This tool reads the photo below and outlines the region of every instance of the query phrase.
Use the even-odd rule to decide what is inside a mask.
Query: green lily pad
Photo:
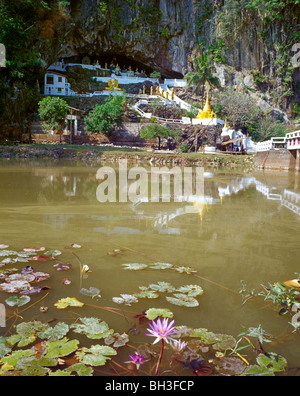
[[[186,285],[181,287],[176,290],[177,291],[180,293],[186,293],[188,296],[195,297],[203,294],[203,290],[200,286],[196,285]]]
[[[79,341],[75,339],[70,341],[65,336],[63,339],[56,341],[51,342],[47,342],[47,352],[45,356],[47,358],[55,358],[64,357],[69,355],[74,352],[78,349]]]
[[[9,297],[9,298],[5,300],[6,304],[12,307],[15,306],[16,306],[20,307],[26,305],[29,301],[30,303],[31,298],[28,296],[25,295],[20,297],[16,296]]]
[[[100,339],[105,338],[114,333],[114,330],[109,328],[108,324],[104,321],[99,320],[101,319],[95,318],[81,318],[81,324],[79,323],[72,324],[70,327],[73,331],[80,334],[84,334],[90,339]]]
[[[149,287],[150,289],[161,292],[166,293],[171,293],[175,291],[177,289],[168,282],[165,282],[161,281],[163,282],[159,282],[156,284],[150,284]]]
[[[113,296],[112,301],[118,304],[123,304],[123,303],[128,306],[131,306],[132,303],[137,303],[138,301],[137,297],[135,295],[125,294],[121,294],[120,297],[114,297]]]
[[[60,322],[56,324],[54,328],[53,328],[49,326],[46,330],[38,333],[38,337],[44,340],[45,339],[52,342],[52,341],[56,341],[64,337],[69,331],[69,327],[66,323],[62,322]]]
[[[142,270],[148,267],[148,265],[144,264],[135,263],[132,263],[128,264],[122,264],[122,266],[123,266],[125,270]]]
[[[106,364],[106,361],[112,359],[108,356],[115,356],[118,354],[117,353],[113,348],[108,346],[95,345],[90,348],[87,348],[83,347],[80,351],[76,352],[76,357],[78,357],[80,361],[81,362],[87,365],[92,366],[102,366]]]
[[[0,358],[1,358],[8,354],[11,350],[11,349],[8,345],[6,341],[7,341],[7,338],[1,336],[0,339]]]
[[[167,318],[173,318],[174,315],[169,309],[165,308],[151,308],[146,311],[146,317],[150,320],[154,320],[159,316]]]
[[[151,269],[155,269],[159,270],[162,269],[160,270],[169,269],[173,267],[173,265],[172,264],[166,263],[157,262],[151,265],[150,266]]]
[[[193,307],[197,307],[199,304],[197,300],[193,297],[188,296],[184,294],[177,293],[173,295],[176,297],[171,297],[167,296],[166,299],[171,303],[178,306]]]
[[[134,293],[134,296],[138,298],[144,298],[155,299],[159,297],[159,295],[153,291],[148,289],[148,287],[142,286],[139,287],[140,291],[141,292]]]

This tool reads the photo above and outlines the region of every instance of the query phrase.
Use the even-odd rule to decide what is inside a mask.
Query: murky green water
[[[57,310],[53,304],[60,298],[73,297],[90,304],[119,307],[110,300],[123,293],[136,293],[140,287],[166,280],[177,287],[188,284],[199,284],[205,292],[198,298],[199,306],[195,308],[183,308],[168,303],[163,295],[154,300],[145,299],[125,309],[138,313],[150,307],[163,307],[171,309],[175,313],[176,325],[185,324],[196,328],[203,327],[215,332],[237,336],[242,330],[242,326],[255,327],[261,324],[264,329],[279,339],[292,330],[288,318],[279,316],[274,306],[261,300],[241,306],[241,297],[238,293],[243,279],[249,289],[261,290],[261,284],[295,278],[295,272],[300,272],[300,174],[277,172],[257,172],[249,173],[205,170],[204,189],[204,205],[189,202],[149,203],[99,203],[96,198],[96,192],[99,182],[96,178],[97,167],[63,162],[22,162],[2,161],[0,165],[0,218],[1,232],[0,243],[8,244],[12,250],[20,250],[29,246],[44,246],[48,249],[57,249],[63,252],[57,261],[72,264],[73,268],[67,272],[58,272],[53,269],[53,263],[30,263],[36,270],[50,272],[51,278],[47,283],[51,288],[48,297],[24,313],[24,317],[47,321],[53,319],[75,320],[83,311],[74,308],[71,312]],[[198,272],[194,276],[166,270],[125,271],[121,264],[140,263],[150,264],[156,262],[170,263],[176,266],[190,266]],[[91,307],[85,307],[84,316],[97,316],[107,321],[118,332],[126,331],[132,325],[122,317]],[[287,358],[291,367],[299,364],[297,335],[284,342],[276,342],[273,349]],[[80,287],[96,287],[101,290],[102,300],[96,301],[80,294]],[[80,276],[79,262],[75,254],[83,265],[88,265],[91,271],[84,276]],[[66,276],[72,281],[72,285],[63,285],[61,279]],[[49,312],[42,314],[38,311],[41,305],[49,307]],[[65,249],[73,243],[81,245],[81,249]],[[0,291],[0,301],[4,302],[9,295]],[[46,291],[32,298],[33,303],[45,295]],[[122,254],[110,255],[115,249],[122,249]],[[7,329],[0,329],[0,334],[4,334]],[[131,345],[138,344],[133,337]],[[28,264],[14,264],[21,267]]]

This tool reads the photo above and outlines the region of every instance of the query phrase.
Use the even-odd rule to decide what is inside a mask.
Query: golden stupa
[[[196,117],[196,119],[208,119],[217,118],[216,114],[213,112],[209,102],[209,95],[207,91],[207,96],[206,103],[201,113],[200,111],[199,113]]]

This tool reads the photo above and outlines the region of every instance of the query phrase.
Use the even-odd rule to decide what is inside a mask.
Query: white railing
[[[268,151],[272,149],[282,148],[286,148],[286,137],[272,137],[271,139],[267,141],[261,142],[256,143],[256,148],[258,152],[263,152]],[[282,146],[283,147],[278,147],[278,146]]]
[[[172,87],[186,87],[187,85],[187,81],[183,79],[165,79],[164,82],[164,84]]]
[[[297,131],[289,133],[286,136],[287,144],[287,148],[290,150],[300,149],[300,131]]]

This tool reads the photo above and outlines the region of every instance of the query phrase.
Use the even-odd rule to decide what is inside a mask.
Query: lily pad
[[[196,273],[198,272],[194,269],[194,268],[182,266],[177,266],[179,267],[174,267],[174,270],[177,272],[181,273],[185,273],[189,275]]]
[[[45,251],[45,256],[51,256],[52,258],[58,256],[62,254],[62,252],[58,250],[51,250],[46,252]]]
[[[72,265],[70,264],[56,263],[58,264],[53,265],[53,269],[54,268],[58,271],[64,271],[68,270],[72,268]]]
[[[174,315],[169,309],[165,308],[151,308],[146,311],[146,317],[150,320],[154,320],[159,316],[167,318],[173,318]]]
[[[169,269],[173,267],[173,265],[168,263],[163,263],[157,262],[151,265],[150,266],[151,269],[155,269],[160,270],[160,269],[164,270],[165,269]]]
[[[35,280],[35,276],[32,274],[25,273],[21,274],[14,274],[7,276],[5,280],[6,280],[7,283],[10,282],[22,281],[31,282]]]
[[[66,336],[69,331],[69,327],[66,323],[62,322],[57,323],[53,329],[50,325],[45,331],[43,331],[38,333],[38,337],[43,340],[46,339],[51,342],[56,341],[57,341],[65,336]]]
[[[45,255],[37,255],[39,256],[35,256],[29,259],[31,260],[41,262],[46,262],[51,260],[53,259],[49,256]]]
[[[92,366],[102,366],[106,364],[106,361],[112,359],[108,356],[117,356],[117,352],[111,347],[108,346],[94,345],[90,347],[92,348],[87,348],[83,347],[80,351],[76,352],[76,356],[79,360],[81,362],[87,365]]]
[[[123,303],[128,306],[131,306],[132,303],[137,303],[138,301],[137,297],[133,295],[125,294],[121,294],[120,297],[114,297],[113,296],[112,301],[118,304],[123,304]]]
[[[0,244],[0,249],[6,249],[10,246],[5,244]]]
[[[153,291],[148,289],[148,287],[141,286],[139,287],[140,291],[140,292],[135,293],[134,296],[138,298],[144,298],[155,299],[159,297],[159,295]]]
[[[129,338],[128,334],[124,333],[123,334],[115,333],[105,338],[105,340],[104,341],[106,345],[111,345],[115,348],[118,348],[124,346],[129,342]]]
[[[66,298],[60,299],[57,303],[53,304],[59,309],[64,309],[70,306],[73,307],[81,307],[85,304],[79,301],[74,297],[72,298],[68,297]]]
[[[135,263],[132,263],[128,264],[122,264],[122,266],[123,266],[125,270],[142,270],[148,267],[148,265],[144,264]]]
[[[65,337],[62,339],[57,341],[49,342],[48,342],[46,358],[55,358],[64,357],[69,355],[74,352],[78,349],[79,341],[75,339],[70,341]]]
[[[109,328],[109,327],[107,323],[97,318],[81,318],[81,324],[79,323],[72,324],[70,327],[73,331],[80,334],[84,334],[90,339],[100,339],[105,338],[114,333],[114,330]]]
[[[197,300],[193,297],[188,296],[184,294],[178,293],[174,294],[175,297],[171,297],[167,296],[166,299],[171,303],[178,306],[193,307],[197,307],[199,304]]]
[[[25,289],[27,289],[31,287],[31,285],[29,282],[19,280],[21,281],[12,281],[7,283],[5,282],[1,284],[0,285],[0,291],[6,292],[9,293],[18,293]]]
[[[149,287],[151,289],[160,292],[167,293],[171,293],[175,291],[177,289],[168,282],[164,282],[162,281],[155,284],[150,284]]]
[[[95,287],[90,287],[89,289],[83,288],[80,290],[80,293],[86,296],[93,297],[91,298],[97,297],[95,296],[101,297],[100,292],[100,290]]]
[[[38,283],[49,279],[50,278],[50,274],[42,272],[32,272],[31,275],[32,275],[36,278],[31,282],[35,283]]]
[[[178,292],[182,293],[186,293],[188,296],[195,297],[203,294],[203,290],[200,286],[196,285],[186,285],[177,289]]]
[[[15,306],[21,307],[22,306],[26,305],[31,300],[29,296],[22,296],[20,297],[16,296],[12,296],[5,300],[6,304],[12,307]]]

